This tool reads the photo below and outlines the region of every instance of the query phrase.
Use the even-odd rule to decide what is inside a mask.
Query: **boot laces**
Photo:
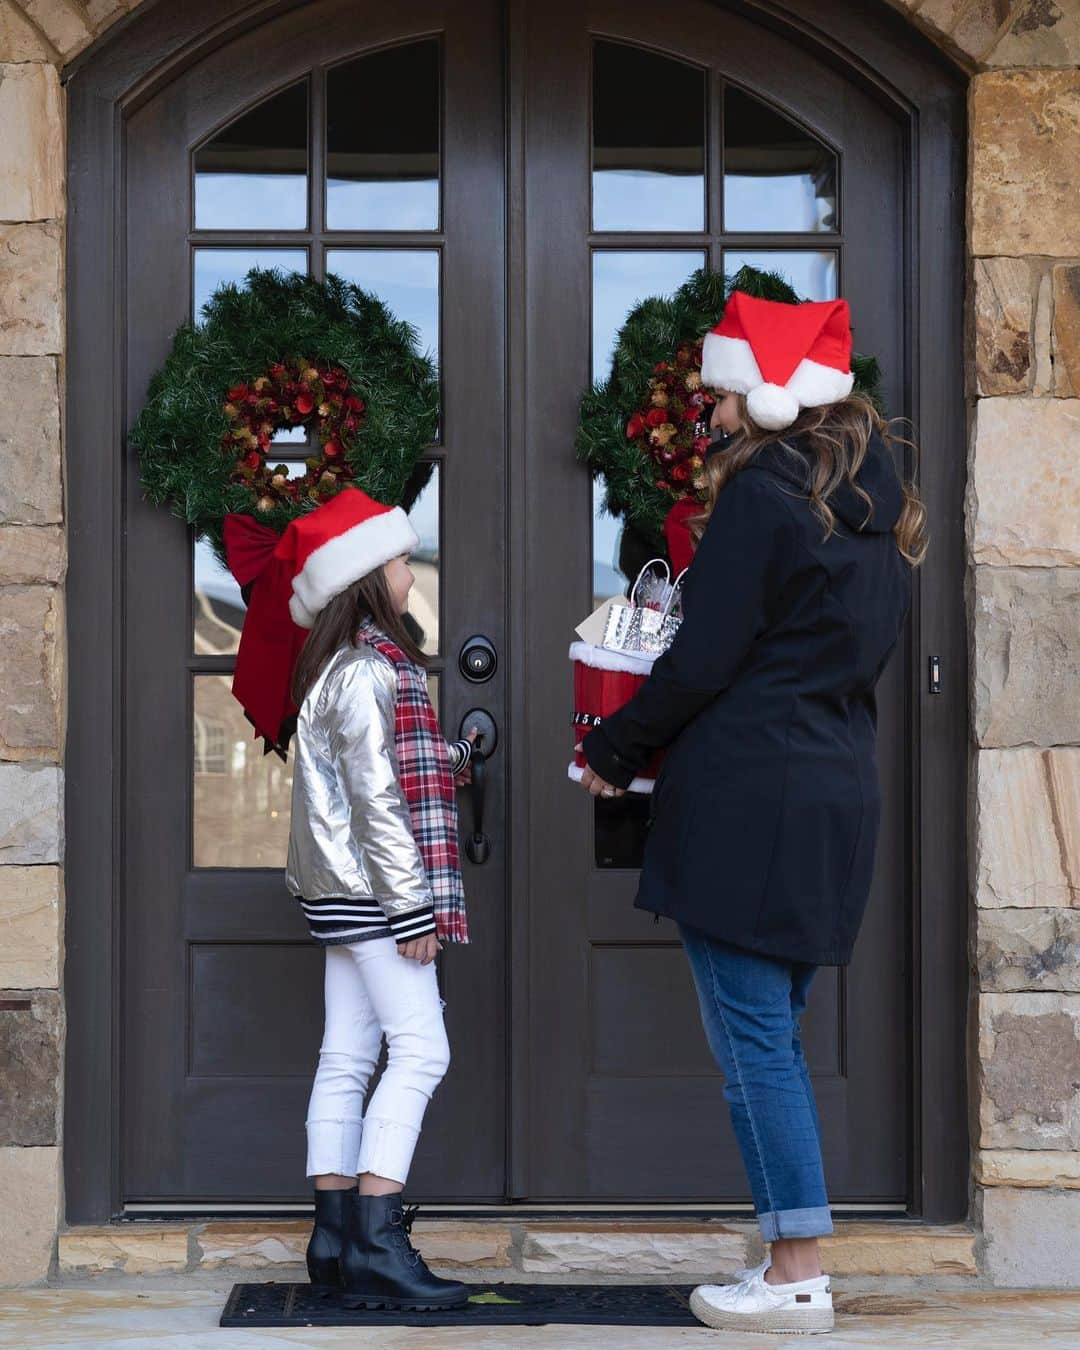
[[[400,1213],[400,1219],[392,1220],[396,1232],[400,1234],[401,1244],[411,1263],[415,1265],[422,1262],[422,1255],[414,1246],[412,1240],[412,1226],[419,1212],[419,1205],[403,1207]]]

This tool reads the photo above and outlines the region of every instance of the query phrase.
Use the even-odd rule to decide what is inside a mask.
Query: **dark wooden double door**
[[[614,329],[635,298],[674,287],[693,267],[772,262],[806,293],[850,296],[859,347],[880,357],[892,409],[904,408],[903,135],[872,97],[782,37],[708,5],[440,3],[387,6],[321,0],[250,28],[179,74],[129,118],[126,135],[127,384],[130,419],[176,327],[216,284],[257,263],[354,276],[416,324],[441,361],[444,411],[433,476],[413,507],[421,539],[417,614],[433,655],[433,686],[448,733],[471,707],[487,709],[500,727],[487,798],[490,861],[465,867],[474,942],[441,962],[454,1065],[431,1107],[410,1190],[441,1202],[739,1202],[748,1194],[675,930],[631,908],[640,828],[632,816],[599,819],[565,777],[570,746],[568,640],[595,598],[618,585],[610,522],[594,517],[590,483],[572,452],[578,396],[607,361]],[[227,693],[241,608],[224,575],[178,522],[142,503],[133,462],[128,473],[125,581],[124,791],[123,1194],[128,1203],[278,1202],[303,1197],[303,1119],[321,1021],[321,958],[285,893],[280,868],[288,814],[288,767],[259,755]],[[908,678],[901,654],[881,691],[881,756],[885,809],[874,897],[853,967],[819,973],[805,1026],[833,1200],[889,1205],[908,1195],[909,1046],[904,994],[908,943]],[[494,678],[472,686],[457,668],[462,642],[480,632],[499,653]],[[725,859],[716,858],[716,889],[722,903]]]

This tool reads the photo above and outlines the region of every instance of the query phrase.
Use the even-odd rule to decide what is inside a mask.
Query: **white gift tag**
[[[626,607],[626,601],[621,597],[615,596],[605,601],[575,629],[581,640],[592,645],[600,645],[607,627],[608,616],[612,608],[619,606]]]

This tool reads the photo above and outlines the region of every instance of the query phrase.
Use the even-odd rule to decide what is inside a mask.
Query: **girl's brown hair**
[[[828,499],[845,480],[866,503],[868,515],[874,503],[857,482],[857,474],[865,458],[872,433],[876,430],[888,446],[899,443],[915,449],[911,442],[895,435],[868,398],[855,392],[842,401],[803,411],[794,424],[782,434],[759,429],[749,418],[745,395],[736,396],[741,426],[731,446],[709,456],[705,466],[710,499],[702,515],[690,521],[691,534],[698,542],[718,497],[731,478],[749,465],[763,445],[799,439],[800,447],[808,451],[811,464],[809,503],[823,525],[827,539],[835,530],[835,516]],[[925,529],[926,511],[913,482],[902,482],[904,505],[893,531],[899,551],[908,562],[916,566],[924,560],[928,545]]]
[[[341,646],[352,643],[362,622],[369,617],[416,665],[426,666],[427,660],[410,634],[402,616],[395,608],[383,567],[378,567],[329,601],[319,614],[301,650],[292,678],[291,697],[298,708],[327,661]]]

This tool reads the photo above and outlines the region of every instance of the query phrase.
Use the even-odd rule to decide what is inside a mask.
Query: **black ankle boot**
[[[468,1298],[468,1287],[457,1281],[446,1280],[433,1275],[411,1241],[411,1229],[417,1210],[404,1208],[401,1195],[369,1196],[351,1192],[348,1199],[348,1222],[340,1259],[341,1276],[345,1305],[351,1308],[407,1310],[441,1310],[464,1306]]]
[[[339,1259],[344,1238],[347,1219],[347,1197],[356,1194],[356,1187],[345,1190],[315,1190],[315,1213],[313,1230],[307,1248],[306,1257],[309,1276],[312,1285],[334,1287],[340,1286]]]

